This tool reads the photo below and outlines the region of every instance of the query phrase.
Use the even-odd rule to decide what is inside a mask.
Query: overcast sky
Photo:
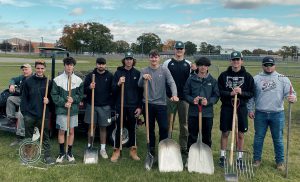
[[[108,27],[114,36],[114,41],[119,40],[124,40],[130,43],[136,42],[137,37],[146,32],[152,32],[156,34],[161,38],[163,42],[169,39],[185,41],[192,41],[198,45],[202,42],[206,42],[214,45],[220,45],[224,48],[232,48],[239,50],[259,48],[277,50],[285,45],[290,46],[295,45],[300,47],[300,0],[0,0],[0,41],[9,38],[15,37],[35,41],[41,41],[41,36],[45,42],[54,42],[61,37],[64,25],[69,25],[73,23],[98,22]]]

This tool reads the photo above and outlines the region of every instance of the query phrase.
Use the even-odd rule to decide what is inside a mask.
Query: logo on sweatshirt
[[[237,77],[227,76],[226,81],[226,87],[230,88],[234,88],[240,86],[244,83],[244,77]]]
[[[273,80],[261,80],[261,88],[263,92],[264,92],[272,90],[276,88],[276,82]]]

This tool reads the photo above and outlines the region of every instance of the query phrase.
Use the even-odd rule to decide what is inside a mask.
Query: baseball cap
[[[232,60],[237,58],[238,59],[243,59],[243,56],[241,52],[237,51],[233,51],[231,54],[230,59]]]
[[[263,66],[264,65],[266,64],[270,64],[274,65],[275,63],[275,59],[273,57],[269,56],[265,57],[264,57],[262,61]]]
[[[129,51],[130,52],[126,52],[124,57],[123,60],[127,59],[125,58],[130,58],[134,59],[134,57],[133,53]]]
[[[174,47],[176,49],[185,49],[185,46],[183,42],[181,41],[176,41]]]
[[[211,64],[210,58],[209,60],[207,57],[202,57],[198,58],[195,62],[195,64],[198,66],[202,66],[202,65],[206,66],[210,66]]]
[[[27,68],[31,68],[31,65],[29,64],[24,64],[22,65],[21,65],[20,69]]]
[[[106,59],[101,57],[99,58],[97,58],[96,61],[97,64],[106,64]]]

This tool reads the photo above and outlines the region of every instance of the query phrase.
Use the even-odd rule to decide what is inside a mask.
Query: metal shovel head
[[[180,147],[174,140],[170,139],[164,139],[159,143],[158,154],[158,159],[159,171],[162,172],[176,172],[183,171],[183,164],[180,149]]]
[[[145,162],[145,169],[149,171],[149,169],[150,171],[153,165],[154,160],[154,156],[149,152],[148,151],[147,156]]]
[[[97,164],[98,162],[98,150],[95,148],[91,148],[93,147],[85,149],[84,156],[84,164]]]
[[[188,171],[191,172],[195,172],[207,174],[214,174],[214,165],[212,152],[210,147],[198,140],[196,143],[192,144],[189,150],[188,161]]]

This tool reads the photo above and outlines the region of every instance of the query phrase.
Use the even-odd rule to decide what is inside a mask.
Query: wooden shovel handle
[[[65,150],[67,154],[68,151],[68,146],[69,138],[70,122],[70,115],[71,107],[69,107],[67,111],[67,134],[66,139]],[[71,79],[72,81],[71,76],[70,74],[68,77],[68,97],[71,97],[71,90],[72,92],[71,87]]]
[[[91,99],[91,118],[90,133],[91,137],[95,136],[94,135],[94,88],[92,88]],[[92,83],[96,82],[95,81],[95,74],[92,74]]]
[[[233,163],[233,151],[234,147],[235,133],[236,116],[237,114],[237,95],[235,95],[234,100],[233,116],[232,123],[232,129],[231,136],[232,134],[231,141],[230,154],[230,158],[229,163],[231,167]]]
[[[42,149],[43,136],[44,132],[45,117],[46,113],[46,109],[47,105],[44,103],[43,109],[42,120],[41,130],[40,134],[41,132],[40,141],[40,153]],[[46,84],[45,96],[43,97],[47,98],[48,96],[49,79],[49,77],[47,77]]]
[[[147,141],[148,145],[150,143],[149,134],[149,115],[148,111],[149,113],[148,108],[148,80],[145,80],[144,83],[144,87],[145,103],[145,111],[146,129]]]
[[[121,85],[121,106],[120,111],[121,109],[120,114],[120,150],[122,150],[122,146],[123,132],[123,125],[124,109],[124,82],[122,82]]]

